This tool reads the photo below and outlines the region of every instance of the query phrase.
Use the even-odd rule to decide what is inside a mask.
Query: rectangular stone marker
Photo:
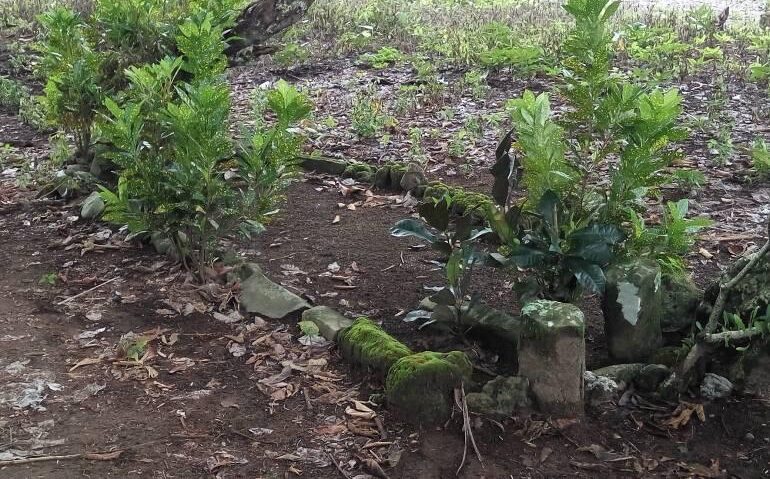
[[[519,348],[519,375],[528,379],[538,407],[542,412],[565,416],[581,415],[584,410],[584,382],[585,360],[584,319],[582,311],[572,304],[543,300],[539,300],[526,304],[522,310],[523,330]]]

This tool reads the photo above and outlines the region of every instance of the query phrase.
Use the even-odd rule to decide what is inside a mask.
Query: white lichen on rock
[[[620,282],[618,285],[618,293],[617,302],[621,305],[623,318],[632,325],[636,325],[641,309],[641,298],[639,294],[639,288],[635,285],[629,282]]]

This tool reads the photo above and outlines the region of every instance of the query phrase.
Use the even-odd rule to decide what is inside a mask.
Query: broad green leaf
[[[421,221],[411,218],[407,218],[396,223],[396,224],[391,230],[391,235],[397,237],[404,237],[413,236],[431,243],[435,243],[437,240],[437,236],[430,231]]]

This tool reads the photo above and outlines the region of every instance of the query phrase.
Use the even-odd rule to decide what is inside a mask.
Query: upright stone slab
[[[526,304],[521,312],[523,328],[518,357],[519,367],[519,375],[528,378],[538,408],[544,412],[567,416],[580,415],[584,410],[584,383],[585,361],[584,314],[575,305],[545,300],[539,300]]]
[[[644,361],[663,345],[661,326],[661,319],[663,308],[663,292],[661,286],[661,272],[657,262],[649,260],[638,260],[632,262],[611,267],[606,274],[606,288],[602,303],[606,338],[610,355],[617,360],[625,362],[637,362]]]

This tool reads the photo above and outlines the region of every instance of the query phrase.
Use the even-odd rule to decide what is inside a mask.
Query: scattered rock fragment
[[[723,399],[724,398],[729,397],[733,390],[733,385],[727,378],[711,373],[707,373],[704,378],[701,384],[700,391],[702,397],[709,400]]]

